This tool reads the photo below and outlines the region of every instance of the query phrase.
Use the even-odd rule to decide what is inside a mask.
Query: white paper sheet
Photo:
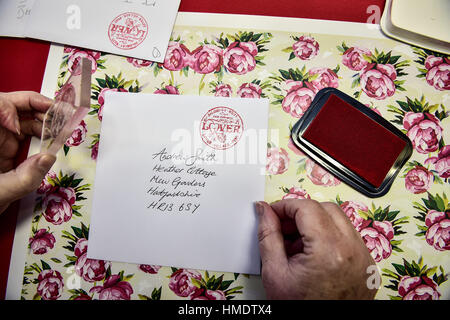
[[[94,1],[88,0],[35,0],[34,5],[28,19],[25,31],[25,36],[65,44],[152,61],[163,62],[167,50],[170,37],[176,17],[180,0],[98,0]]]
[[[0,36],[17,37],[25,37],[25,29],[27,24],[27,20],[31,14],[34,0],[0,0]]]
[[[136,263],[254,274],[260,274],[260,263],[256,232],[257,224],[253,202],[264,198],[264,191],[268,112],[268,100],[122,93],[111,92],[107,95],[105,101],[95,182],[88,251],[89,258]]]

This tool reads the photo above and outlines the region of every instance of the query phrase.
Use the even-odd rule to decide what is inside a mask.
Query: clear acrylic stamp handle
[[[53,105],[49,108],[44,117],[40,149],[40,153],[49,153],[55,155],[61,148],[72,134],[74,130],[89,111],[90,107],[91,81],[91,66],[92,62],[86,58],[82,58],[67,81],[58,92],[55,98]]]

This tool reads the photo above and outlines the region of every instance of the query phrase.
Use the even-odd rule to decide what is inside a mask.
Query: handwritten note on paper
[[[35,0],[0,0],[0,36],[21,37],[25,37],[25,29],[27,20],[31,13],[33,5]]]
[[[89,258],[136,263],[254,274],[260,274],[260,263],[256,232],[257,224],[253,202],[263,198],[264,194],[268,112],[268,101],[264,99],[249,99],[141,94],[110,92],[105,99],[101,136],[94,189],[88,251]]]

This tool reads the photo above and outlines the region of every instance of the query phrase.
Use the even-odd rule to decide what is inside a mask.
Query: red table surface
[[[189,12],[202,12],[259,15],[333,20],[357,22],[367,22],[373,11],[368,8],[374,5],[379,7],[381,13],[384,8],[385,0],[280,0],[276,1],[262,0],[230,1],[192,0],[181,0],[180,11]],[[40,91],[50,45],[48,42],[26,39],[0,38],[0,92],[4,92],[24,90]],[[0,298],[4,299],[5,295],[12,247],[18,210],[18,203],[13,203],[0,217]],[[17,165],[27,157],[29,141],[26,141],[22,146],[16,160]]]

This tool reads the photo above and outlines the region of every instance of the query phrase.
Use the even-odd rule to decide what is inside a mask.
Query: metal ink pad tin
[[[295,145],[299,148],[308,156],[338,178],[360,192],[370,197],[380,197],[388,192],[395,178],[412,153],[412,145],[408,137],[383,117],[353,98],[334,88],[325,88],[318,92],[310,107],[300,120],[293,127],[291,137]]]

